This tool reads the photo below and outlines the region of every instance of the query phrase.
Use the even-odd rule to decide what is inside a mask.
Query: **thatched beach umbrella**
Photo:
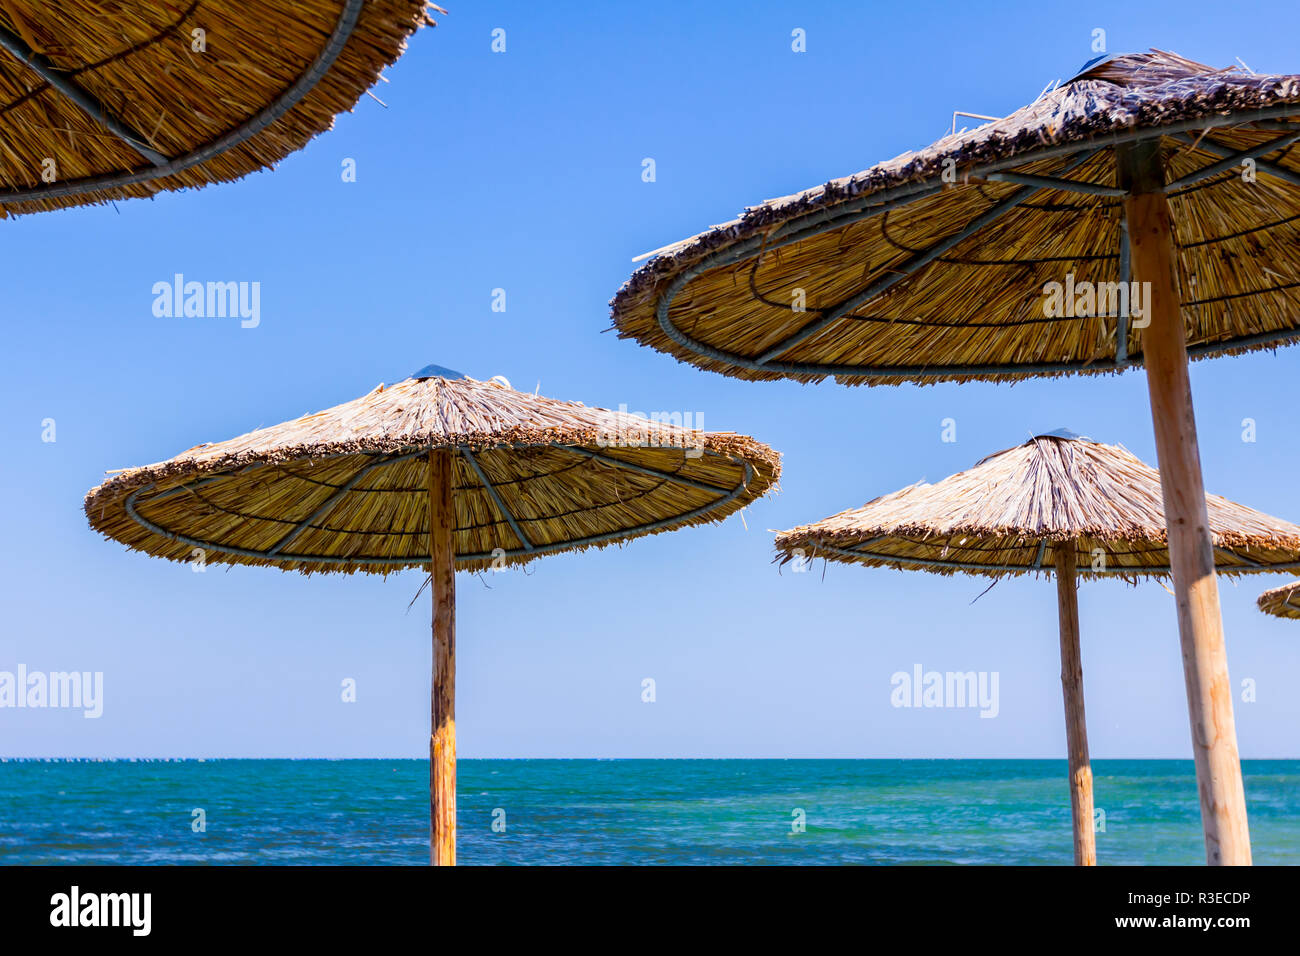
[[[1288,584],[1263,592],[1257,599],[1257,605],[1261,611],[1274,616],[1293,619],[1300,619],[1300,581],[1295,581]]]
[[[454,572],[521,564],[546,554],[604,546],[651,533],[721,520],[766,493],[779,478],[779,455],[751,438],[729,433],[708,433],[516,391],[499,381],[477,381],[431,365],[404,381],[327,410],[217,444],[202,444],[164,462],[120,472],[87,494],[84,508],[93,528],[131,548],[178,561],[265,565],[304,572],[391,573],[410,567],[431,568],[434,613],[430,790],[432,863],[447,865],[455,861]]]
[[[631,277],[611,303],[618,332],[705,369],[753,380],[834,378],[846,384],[989,380],[1117,371],[1145,364],[1162,478],[1208,860],[1212,863],[1250,863],[1249,839],[1214,567],[1187,366],[1188,359],[1276,347],[1300,336],[1300,164],[1288,150],[1300,139],[1300,77],[1215,69],[1155,51],[1103,60],[1009,116],[821,187],[751,207],[742,217],[660,251]]]
[[[175,3],[120,2],[109,4],[67,0],[55,4],[5,0],[0,3],[0,164],[0,215],[41,211],[229,181],[274,164],[332,126],[335,114],[350,109],[405,48],[406,39],[439,8],[420,0],[181,0]]]
[[[1109,577],[1130,580],[1168,576],[1171,572],[1160,474],[1124,449],[1077,438],[1043,434],[1019,446],[990,455],[970,469],[933,484],[918,484],[817,522],[776,535],[780,562],[815,558],[944,574],[964,573],[994,577],[1029,574],[1056,574],[1058,595],[1060,643],[1076,865],[1096,864],[1092,783],[1086,732],[1076,588],[1078,578]],[[1216,562],[1223,574],[1234,575],[1300,567],[1300,527],[1213,495],[1205,498]]]

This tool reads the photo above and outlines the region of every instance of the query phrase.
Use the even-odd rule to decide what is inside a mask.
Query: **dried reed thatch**
[[[1266,591],[1259,596],[1256,603],[1261,611],[1279,617],[1294,619],[1300,619],[1300,581],[1295,581],[1286,585]]]
[[[173,3],[113,2],[0,0],[0,177],[0,214],[34,212],[234,180],[271,166],[331,127],[336,113],[350,109],[404,49],[407,38],[438,8],[421,0],[179,0]],[[196,52],[196,29],[207,48]]]
[[[817,188],[750,207],[741,217],[659,251],[629,279],[610,304],[617,332],[704,369],[752,380],[793,379],[810,383],[832,376],[846,384],[1018,379],[1026,376],[1115,371],[1143,363],[1143,333],[1113,302],[1088,317],[1046,316],[1044,288],[1049,283],[1117,283],[1127,270],[1115,146],[1156,141],[1166,170],[1188,347],[1193,358],[1279,346],[1300,335],[1300,160],[1291,149],[1300,136],[1300,77],[1217,70],[1159,51],[1116,57],[1092,67],[1009,116]],[[1254,161],[1258,180],[1245,182],[1242,161]]]
[[[958,572],[992,576],[1051,572],[1058,547],[1073,547],[1080,576],[1117,576],[1129,580],[1170,575],[1160,474],[1121,447],[1080,439],[1045,435],[987,457],[972,468],[933,484],[919,483],[829,518],[776,535],[779,563],[803,557],[951,574]],[[1231,575],[1300,568],[1300,527],[1217,496],[1206,496],[1218,572]]]
[[[350,402],[224,442],[200,445],[164,462],[120,472],[87,494],[84,507],[92,528],[132,548],[177,561],[189,561],[198,547],[210,562],[277,566],[287,570],[385,573],[429,563],[428,449],[454,449],[454,548],[458,568],[471,569],[522,563],[544,554],[621,542],[644,534],[721,520],[772,489],[780,474],[779,456],[766,446],[740,434],[704,432],[516,391],[496,381],[476,381],[432,366],[413,377]]]

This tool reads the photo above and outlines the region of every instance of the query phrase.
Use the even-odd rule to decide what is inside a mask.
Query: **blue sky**
[[[0,756],[419,756],[427,753],[430,638],[427,593],[408,611],[422,575],[305,577],[252,567],[204,572],[129,552],[87,530],[80,500],[106,470],[142,464],[350,399],[432,362],[590,405],[695,412],[707,428],[750,433],[784,453],[783,491],[719,526],[638,540],[621,549],[542,559],[523,571],[458,579],[458,723],[460,756],[1065,757],[1054,588],[1050,580],[1003,581],[972,606],[986,581],[847,567],[777,574],[768,532],[821,518],[922,478],[937,480],[1034,433],[1065,426],[1156,461],[1143,376],[873,389],[743,382],[703,373],[608,333],[608,302],[641,253],[735,216],[744,206],[847,174],[940,137],[956,109],[1003,116],[1088,60],[1095,27],[1113,53],[1155,46],[1220,66],[1241,58],[1257,71],[1293,72],[1300,7],[1262,2],[1235,13],[1184,3],[986,6],[732,3],[688,5],[457,3],[436,29],[422,31],[371,98],[275,171],[202,191],[0,222],[6,255],[5,377],[0,382],[5,547],[0,550],[0,669],[103,671],[104,716],[57,710],[0,710]],[[1190,756],[1182,672],[1172,599],[1160,585],[1101,581],[1080,590],[1089,733],[1094,758]],[[1296,520],[1297,426],[1284,401],[1300,370],[1300,350],[1197,363],[1193,380],[1207,488],[1268,512]],[[1256,612],[1256,593],[1285,579],[1272,576],[1221,585],[1232,679],[1257,681],[1257,701],[1235,705],[1245,757],[1300,757],[1300,629]],[[920,663],[925,669],[999,672],[1000,715],[890,707],[890,675]],[[152,286],[180,272],[193,279],[261,282],[261,322],[154,317]],[[357,680],[357,703],[339,701],[344,678]],[[490,52],[492,29],[506,30],[506,53]],[[941,442],[942,419],[956,419],[957,442]],[[793,29],[806,30],[807,53],[791,52]],[[641,181],[643,158],[656,159],[657,182]],[[1242,419],[1257,421],[1257,442],[1242,442]],[[490,310],[494,288],[506,289],[507,312]],[[656,680],[656,703],[640,700],[645,677]],[[56,420],[57,442],[41,442],[45,418]],[[342,183],[341,164],[356,160],[357,182]]]

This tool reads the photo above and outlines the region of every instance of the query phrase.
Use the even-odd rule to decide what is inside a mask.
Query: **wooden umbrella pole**
[[[453,502],[452,457],[448,450],[430,450],[428,480],[430,527],[429,539],[433,614],[432,624],[433,654],[431,705],[430,772],[430,865],[455,865],[456,799],[455,676],[455,576],[452,534],[455,522]]]
[[[1055,548],[1055,562],[1058,598],[1061,671],[1066,727],[1075,865],[1096,866],[1093,785],[1088,748],[1084,702],[1077,595],[1076,559],[1072,542]]]
[[[1121,148],[1118,155],[1121,184],[1131,191],[1124,203],[1130,238],[1132,270],[1144,289],[1142,301],[1150,325],[1142,330],[1142,353],[1146,367],[1161,482],[1188,700],[1191,730],[1208,864],[1249,865],[1252,858],[1214,560],[1192,403],[1185,332],[1176,275],[1176,256],[1168,201],[1163,191],[1164,175],[1156,143]]]

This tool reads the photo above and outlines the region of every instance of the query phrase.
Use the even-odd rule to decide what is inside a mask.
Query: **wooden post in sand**
[[[1058,596],[1061,673],[1066,726],[1075,865],[1096,866],[1093,785],[1088,749],[1084,702],[1077,595],[1076,564],[1073,542],[1064,542],[1055,548],[1055,564]]]
[[[455,678],[455,577],[452,535],[455,519],[452,490],[452,459],[449,450],[430,450],[428,483],[430,524],[429,541],[431,568],[433,658],[431,704],[430,775],[430,865],[455,865],[456,797]]]
[[[1141,327],[1141,350],[1146,368],[1160,474],[1188,700],[1192,740],[1208,862],[1212,865],[1250,865],[1251,851],[1213,553],[1190,388],[1186,335],[1181,313],[1173,232],[1168,200],[1162,190],[1165,178],[1156,140],[1117,149],[1120,185],[1131,193],[1124,201],[1131,251],[1133,279],[1142,284],[1145,327]]]

